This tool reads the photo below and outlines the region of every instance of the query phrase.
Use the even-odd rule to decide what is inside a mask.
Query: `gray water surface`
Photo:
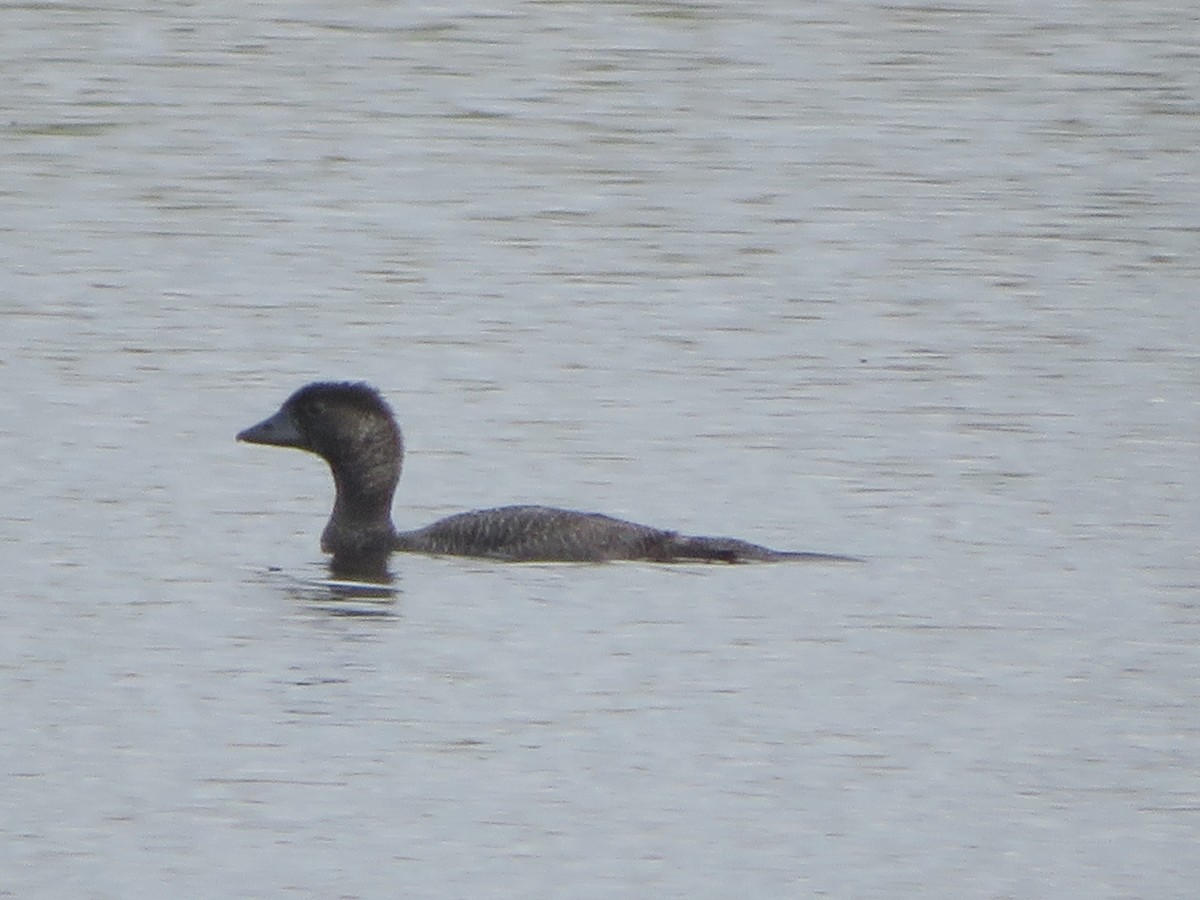
[[[424,897],[1192,897],[1200,874],[1200,561],[1198,557],[1200,12],[1167,2],[896,4],[810,2],[223,3],[16,5],[0,10],[0,557],[1,896]],[[328,586],[317,540],[332,499],[328,473],[314,456],[235,444],[232,436],[314,378],[368,379],[396,406],[411,449],[395,512],[402,528],[467,508],[532,501],[603,511],[660,526],[865,557],[863,566],[507,565],[397,556],[391,594],[350,597]]]

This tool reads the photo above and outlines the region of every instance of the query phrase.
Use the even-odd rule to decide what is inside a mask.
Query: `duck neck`
[[[392,502],[399,475],[399,465],[380,461],[373,464],[360,458],[357,465],[349,466],[330,462],[336,490],[336,497],[331,517],[322,536],[322,550],[334,554],[364,554],[391,549],[395,533],[390,514]]]

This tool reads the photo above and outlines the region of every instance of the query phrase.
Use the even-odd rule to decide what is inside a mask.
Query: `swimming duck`
[[[598,562],[611,560],[748,562],[795,560],[854,561],[851,557],[809,552],[778,551],[734,538],[688,536],[599,514],[533,505],[517,505],[459,513],[417,530],[396,532],[391,519],[391,506],[403,463],[403,438],[390,407],[375,389],[366,384],[318,382],[300,388],[269,418],[239,433],[236,439],[249,443],[302,449],[320,456],[329,464],[337,490],[332,515],[321,537],[321,548],[338,560],[379,558],[392,551],[467,556],[512,561]]]

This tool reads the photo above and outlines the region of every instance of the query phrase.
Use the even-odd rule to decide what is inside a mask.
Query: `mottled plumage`
[[[513,561],[597,562],[611,560],[748,562],[752,561],[812,560],[849,561],[849,557],[815,553],[778,551],[732,538],[688,536],[598,514],[538,506],[510,506],[460,513],[413,531],[395,532],[389,512],[403,462],[403,437],[387,404],[374,389],[362,383],[312,383],[293,394],[274,416],[240,433],[237,439],[253,443],[300,448],[318,454],[330,464],[337,490],[332,516],[322,536],[322,549],[338,558],[361,558],[398,551],[467,556]]]

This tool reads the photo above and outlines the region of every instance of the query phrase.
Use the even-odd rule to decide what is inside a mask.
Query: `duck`
[[[852,562],[855,557],[804,551],[780,551],[735,538],[686,535],[601,514],[537,505],[512,505],[455,514],[415,530],[397,531],[390,515],[404,460],[404,439],[391,408],[376,388],[362,382],[314,382],[295,391],[273,415],[237,434],[236,440],[251,444],[301,449],[321,457],[330,467],[335,487],[333,511],[321,537],[321,549],[336,561],[379,560],[394,552],[482,558],[510,562],[599,562],[630,560],[660,563],[687,562],[734,563],[794,561]]]

